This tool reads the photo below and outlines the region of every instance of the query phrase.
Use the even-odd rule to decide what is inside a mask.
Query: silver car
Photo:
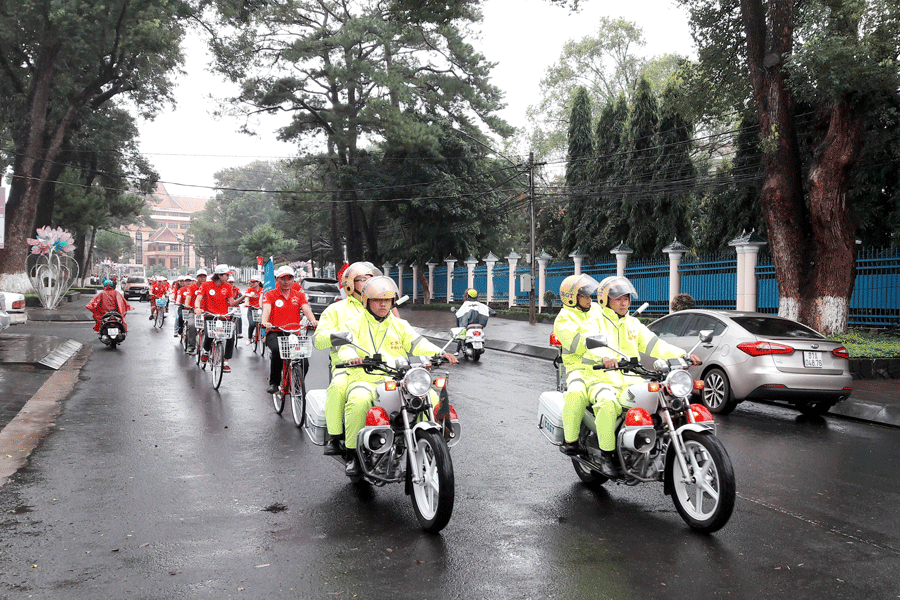
[[[692,376],[705,382],[701,400],[713,413],[728,414],[743,400],[773,400],[790,402],[805,414],[823,415],[833,406],[849,397],[852,391],[848,352],[842,345],[795,321],[762,313],[693,309],[673,313],[650,324],[649,328],[661,339],[687,350],[695,346],[700,330],[713,330],[711,348],[698,347],[695,352],[703,361],[702,365],[691,368]]]

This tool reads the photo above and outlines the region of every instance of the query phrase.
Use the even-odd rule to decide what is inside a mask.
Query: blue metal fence
[[[900,248],[860,249],[857,259],[857,276],[851,301],[849,323],[856,326],[881,326],[900,323]],[[698,307],[714,309],[734,310],[736,306],[736,289],[737,279],[736,254],[695,257],[685,257],[679,267],[681,291],[694,297]],[[649,302],[648,316],[668,313],[669,273],[669,259],[663,258],[658,260],[628,261],[625,274],[635,285],[641,302]],[[760,253],[755,271],[757,282],[757,311],[771,314],[778,313],[779,295],[772,259],[765,253]],[[557,295],[563,279],[574,272],[574,265],[566,261],[553,261],[545,270],[546,289]],[[492,272],[495,303],[507,303],[509,295],[509,263],[496,263]],[[581,270],[599,280],[616,273],[616,264],[613,260],[584,265]],[[464,265],[454,269],[452,281],[454,299],[460,302],[467,286],[467,269]],[[446,298],[447,266],[435,267],[433,296],[438,302]],[[529,274],[529,265],[517,265],[514,288],[516,306],[528,306],[529,294],[521,289],[520,275]],[[486,298],[487,284],[487,267],[479,264],[474,270],[474,284],[482,300]],[[412,295],[412,274],[408,272],[404,274],[404,292]],[[423,297],[422,287],[418,286],[418,297]]]

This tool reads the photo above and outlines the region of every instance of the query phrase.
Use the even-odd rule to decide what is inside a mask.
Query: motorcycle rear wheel
[[[735,477],[730,459],[722,443],[712,433],[687,431],[682,434],[689,480],[685,482],[678,459],[666,461],[666,477],[671,486],[673,503],[683,520],[693,529],[702,533],[712,533],[722,528],[728,521],[733,511],[736,494]]]
[[[572,458],[572,463],[577,475],[589,488],[594,489],[602,487],[608,480],[608,478],[602,474],[585,466],[576,459]]]
[[[424,480],[418,484],[413,483],[411,497],[415,514],[422,528],[429,533],[437,533],[447,525],[452,515],[455,495],[455,479],[449,450],[442,436],[434,430],[420,430],[416,432],[417,450],[412,459],[414,472]]]

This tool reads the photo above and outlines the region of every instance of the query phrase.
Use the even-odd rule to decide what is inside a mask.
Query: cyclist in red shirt
[[[267,393],[272,394],[277,390],[281,382],[282,364],[278,342],[278,337],[286,334],[281,331],[272,330],[271,327],[296,327],[305,315],[312,327],[317,327],[317,322],[304,293],[295,287],[294,279],[295,275],[294,269],[288,266],[282,266],[275,271],[276,283],[276,288],[266,293],[261,300],[263,311],[261,318],[262,325],[267,328],[266,343],[271,355],[269,382]],[[308,361],[304,360],[304,374],[308,366]]]
[[[214,315],[227,316],[230,307],[239,304],[241,300],[233,298],[233,288],[227,281],[228,265],[220,264],[215,267],[211,280],[204,283],[197,292],[194,299],[195,314],[211,313]],[[232,357],[234,342],[234,336],[226,341],[223,369],[226,373],[231,371],[227,361]],[[206,362],[208,353],[212,343],[212,338],[208,337],[206,331],[203,331],[203,353],[200,360]],[[213,320],[214,316],[206,315],[205,320]]]
[[[206,282],[207,276],[207,271],[201,268],[197,272],[195,277],[196,279],[192,284],[188,286],[182,296],[185,307],[193,309],[195,298],[201,285]],[[199,351],[194,345],[197,335],[196,327],[193,319],[187,319],[188,332],[188,336],[191,346],[185,351],[192,355]]]
[[[262,283],[259,276],[255,275],[250,277],[249,286],[244,295],[247,300],[248,339],[247,344],[252,344],[252,338],[253,330],[256,324],[256,319],[257,311],[261,310],[260,303],[261,296],[263,292]]]

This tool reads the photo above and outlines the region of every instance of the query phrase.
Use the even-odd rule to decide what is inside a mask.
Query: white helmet
[[[295,272],[293,268],[287,265],[283,265],[276,270],[274,275],[276,279],[281,277],[285,275],[295,276]]]
[[[368,299],[391,299],[395,301],[399,296],[399,290],[395,282],[390,277],[384,276],[377,276],[372,278],[366,283],[361,292],[361,301],[363,305],[367,307]]]
[[[635,299],[639,298],[637,292],[629,280],[623,276],[611,276],[604,279],[600,284],[598,292],[598,303],[602,306],[608,306],[608,298],[617,298],[629,294]]]
[[[207,276],[208,274],[206,270],[202,268],[196,272],[196,277],[203,276]]]
[[[218,264],[214,267],[213,274],[216,275],[220,275],[227,274],[229,270],[228,264]]]

